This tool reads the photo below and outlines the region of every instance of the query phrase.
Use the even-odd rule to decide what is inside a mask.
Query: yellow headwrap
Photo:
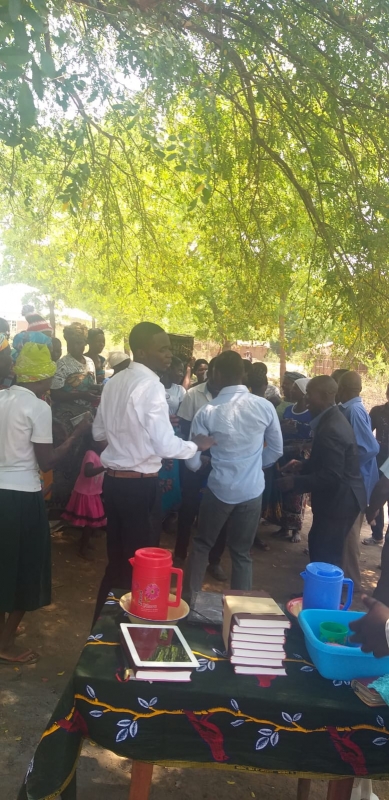
[[[14,371],[17,376],[19,383],[28,383],[37,382],[53,376],[56,371],[56,364],[51,360],[50,351],[46,345],[37,344],[32,342],[27,342],[23,347],[15,363]]]
[[[4,350],[8,347],[9,347],[9,342],[6,336],[5,335],[0,333],[0,352]]]

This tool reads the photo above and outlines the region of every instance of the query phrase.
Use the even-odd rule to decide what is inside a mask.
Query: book
[[[381,695],[373,688],[368,688],[370,684],[376,680],[375,676],[370,678],[353,679],[351,682],[351,686],[357,697],[369,707],[374,707],[385,706],[386,704]]]
[[[259,663],[261,659],[270,659],[283,660],[286,656],[285,652],[282,648],[280,651],[262,650],[254,650],[237,648],[232,646],[231,649],[231,655],[235,657],[252,658],[256,659]],[[243,660],[242,663],[246,663]]]
[[[160,681],[190,681],[192,672],[199,665],[188,644],[177,626],[160,624],[148,625],[121,623],[120,628],[122,645],[125,655],[134,674],[135,679],[139,680]]]
[[[234,665],[234,670],[236,674],[274,676],[286,676],[286,672],[284,668],[260,667],[256,666],[240,665]]]
[[[243,665],[248,665],[266,667],[283,667],[283,658],[274,658],[262,655],[255,657],[250,657],[245,655],[231,655],[230,660],[232,664]]]
[[[284,639],[285,637],[278,629],[276,633],[271,632],[271,630],[261,631],[258,627],[251,627],[245,626],[243,627],[239,624],[232,623],[231,632],[233,635],[234,633],[246,636],[250,635],[255,636],[266,636],[267,638],[272,637],[270,638],[278,637]]]
[[[227,594],[224,596],[223,617],[223,640],[227,651],[229,646],[231,623],[242,628],[246,627],[258,629],[258,633],[263,633],[264,629],[273,631],[275,635],[280,633],[290,626],[290,622],[281,609],[273,599],[264,593],[260,596],[250,593],[250,595],[244,594]]]
[[[221,593],[201,591],[193,594],[191,601],[191,608],[187,620],[190,624],[205,625],[209,625],[222,626],[223,616],[223,596]]]
[[[185,682],[189,682],[191,679],[192,671],[174,670],[157,669],[155,670],[134,670],[134,676],[136,680],[153,681]]]
[[[285,637],[272,637],[264,635],[256,635],[236,634],[232,633],[230,639],[231,643],[241,644],[245,647],[250,647],[253,649],[268,645],[273,649],[284,649]]]

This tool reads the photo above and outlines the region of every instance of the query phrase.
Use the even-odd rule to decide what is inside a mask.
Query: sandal
[[[27,651],[17,656],[11,657],[8,659],[0,656],[0,665],[31,665],[39,662],[40,656],[32,651]]]

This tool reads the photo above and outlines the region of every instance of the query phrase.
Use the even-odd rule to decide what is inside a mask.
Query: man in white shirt
[[[170,366],[172,355],[169,337],[160,326],[147,322],[142,322],[134,327],[130,334],[129,343],[135,360],[104,387],[100,404],[93,426],[93,434],[96,441],[107,441],[107,446],[101,455],[101,460],[106,469],[103,494],[107,518],[107,546],[108,564],[99,591],[95,613],[96,619],[105,601],[108,591],[114,587],[131,589],[132,570],[128,560],[138,548],[156,545],[151,517],[152,509],[156,499],[158,473],[163,458],[188,459],[200,450],[206,450],[214,440],[201,434],[188,443],[176,436],[170,422],[164,387],[159,378]]]
[[[229,522],[227,539],[232,561],[231,588],[250,591],[252,587],[252,563],[250,551],[254,541],[260,518],[264,480],[263,467],[269,466],[280,458],[283,452],[283,442],[279,421],[273,405],[263,398],[251,394],[243,383],[244,371],[242,359],[237,352],[229,351],[218,356],[214,366],[215,382],[220,390],[217,397],[197,413],[191,426],[191,436],[201,434],[214,437],[217,446],[211,448],[212,468],[200,508],[197,533],[194,538],[185,581],[186,591],[192,601],[195,594],[201,590],[209,553],[225,523]],[[200,467],[200,457],[197,453],[187,464],[195,471]]]
[[[199,511],[202,491],[205,487],[211,468],[211,464],[206,464],[199,470],[195,472],[189,469],[185,463],[181,472],[181,479],[182,501],[178,512],[177,535],[174,554],[175,566],[183,567],[186,559],[193,525]],[[179,418],[181,431],[184,438],[188,439],[190,435],[190,428],[197,411],[217,396],[218,390],[215,385],[213,371],[216,357],[209,362],[206,382],[197,385],[189,389],[182,401],[177,414]],[[227,577],[220,563],[226,544],[226,527],[223,527],[215,544],[210,550],[208,571],[213,578],[222,582],[226,581]]]

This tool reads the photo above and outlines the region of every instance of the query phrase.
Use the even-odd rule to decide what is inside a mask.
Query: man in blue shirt
[[[201,590],[209,553],[225,523],[229,522],[227,539],[232,561],[231,589],[248,590],[252,589],[252,562],[250,554],[260,519],[262,495],[264,488],[263,467],[269,466],[280,458],[283,452],[283,444],[279,421],[273,405],[263,398],[251,394],[243,384],[244,374],[244,364],[238,353],[229,350],[216,358],[214,365],[214,379],[219,391],[217,397],[198,411],[192,422],[191,437],[204,431],[212,432],[216,445],[211,448],[212,467],[200,508],[197,532],[194,539],[185,579],[186,592],[192,595]],[[187,466],[195,471],[200,468],[201,458],[193,457],[187,461]]]
[[[341,378],[338,390],[339,408],[349,422],[353,429],[357,444],[360,468],[366,491],[367,503],[369,503],[371,493],[379,478],[376,457],[379,451],[379,445],[372,432],[370,417],[362,402],[360,395],[362,388],[361,376],[356,371],[348,371]],[[361,579],[359,562],[360,556],[360,534],[365,510],[361,510],[346,539],[343,554],[343,568],[346,576],[351,577],[354,582],[355,591],[361,591]]]

